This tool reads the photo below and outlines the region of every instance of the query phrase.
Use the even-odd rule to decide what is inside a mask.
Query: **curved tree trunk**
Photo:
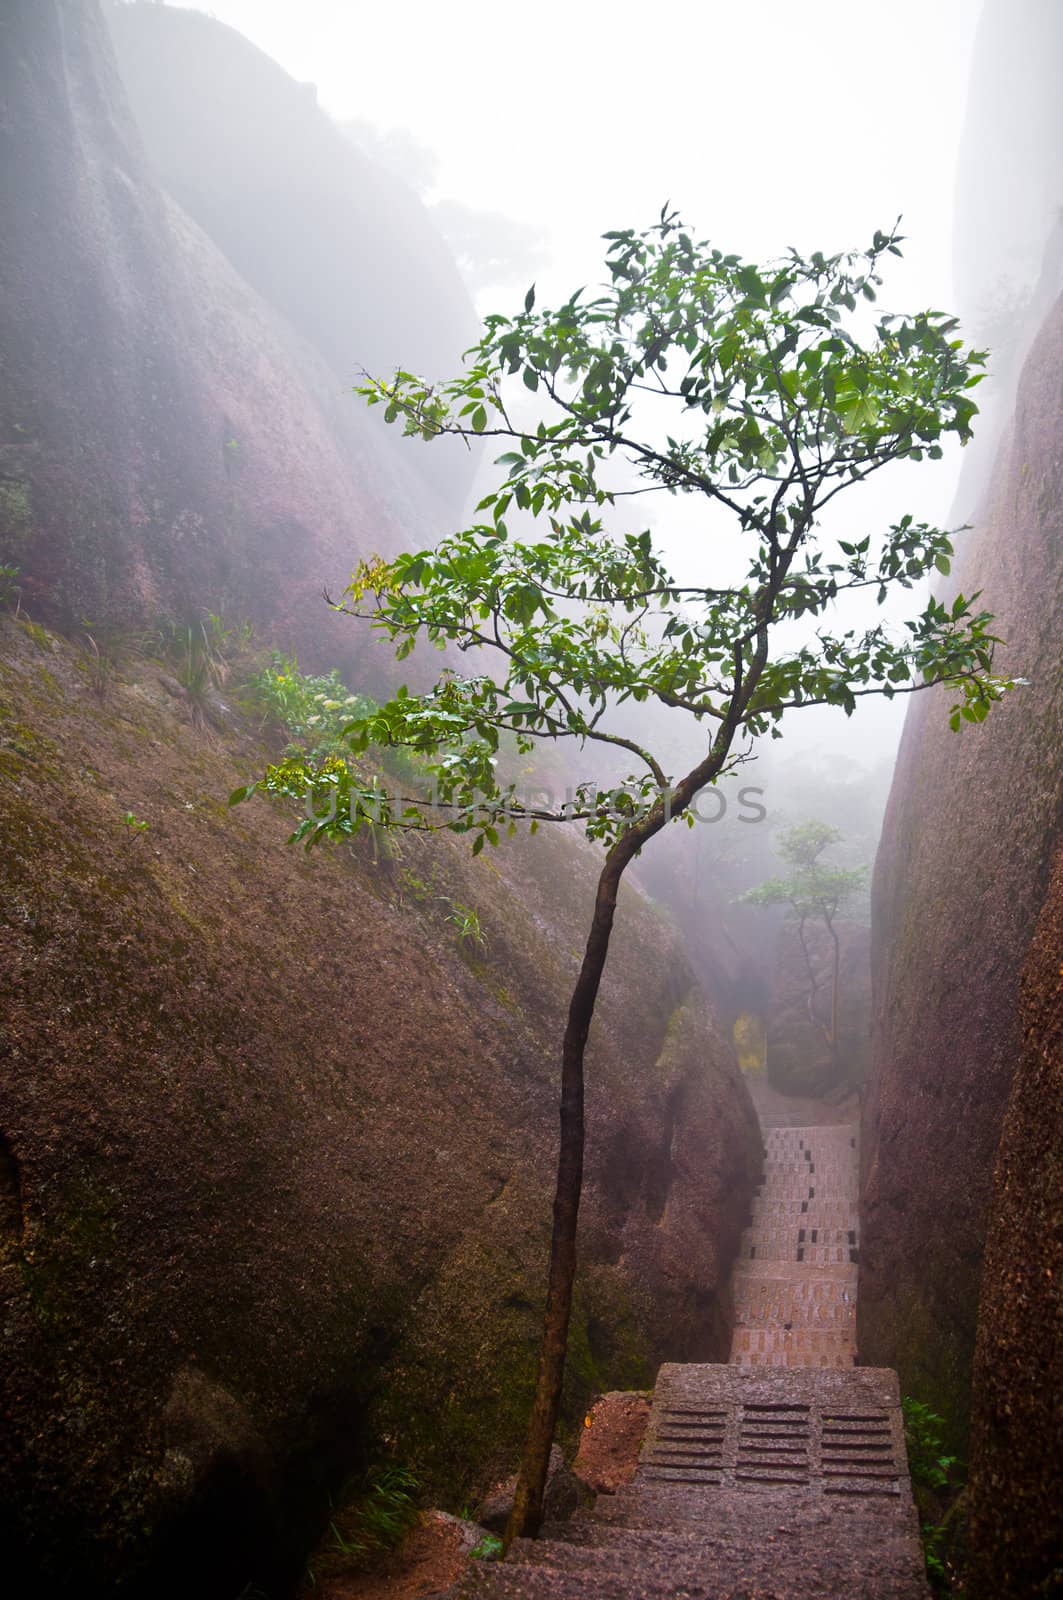
[[[584,1147],[584,1054],[611,935],[620,880],[638,845],[628,846],[631,829],[610,851],[599,879],[594,914],[577,983],[571,999],[563,1044],[560,1110],[560,1142],[546,1307],[535,1397],[512,1510],[504,1539],[507,1549],[514,1536],[534,1536],[542,1521],[544,1492],[561,1397],[576,1264],[577,1223],[582,1187]]]
[[[628,826],[609,851],[599,880],[592,923],[570,1005],[563,1044],[559,1152],[548,1285],[537,1384],[512,1510],[503,1539],[506,1551],[516,1537],[536,1535],[541,1524],[550,1452],[560,1407],[576,1266],[576,1242],[584,1156],[584,1053],[609,946],[620,882],[628,865],[650,839],[687,810],[702,787],[716,779],[725,766],[736,731],[760,679],[767,656],[767,623],[758,626],[756,650],[743,673],[740,645],[736,645],[736,675],[740,683],[706,757],[671,790],[665,790],[644,817]],[[783,580],[788,563],[772,578],[775,586]],[[654,770],[664,790],[664,775]]]
[[[832,1066],[836,1071],[838,1058],[839,1002],[840,976],[840,944],[837,932],[831,919],[828,915],[825,919],[833,945],[831,1021],[830,1033]]]
[[[570,1003],[563,1047],[560,1110],[560,1142],[546,1307],[536,1389],[511,1515],[505,1533],[506,1550],[515,1537],[536,1535],[541,1524],[549,1458],[560,1406],[576,1265],[577,1222],[582,1188],[584,1145],[584,1053],[609,946],[620,883],[625,870],[647,841],[687,809],[700,789],[720,774],[734,729],[728,724],[706,759],[638,821],[631,824],[609,851],[598,884],[594,913],[577,982]]]

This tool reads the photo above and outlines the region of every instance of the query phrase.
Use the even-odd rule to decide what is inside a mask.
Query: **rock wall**
[[[569,835],[541,838],[474,862],[457,839],[306,857],[284,848],[290,821],[264,803],[230,815],[221,798],[264,759],[257,732],[231,712],[218,730],[193,728],[180,686],[136,651],[136,630],[162,614],[252,619],[309,667],[341,665],[373,687],[362,634],[321,604],[361,555],[432,537],[456,513],[472,465],[396,442],[344,392],[355,362],[451,367],[472,331],[469,305],[423,214],[336,134],[308,94],[242,40],[203,17],[151,7],[124,8],[114,22],[152,156],[145,157],[96,0],[11,0],[1,15],[0,561],[15,567],[22,614],[0,617],[0,1325],[5,1330],[0,1461],[0,1539],[49,1596],[284,1594],[327,1522],[329,1496],[347,1471],[386,1457],[409,1464],[429,1493],[462,1501],[512,1462],[530,1398],[549,1224],[558,1038],[592,895],[597,852]],[[726,1356],[728,1271],[760,1163],[759,1136],[747,1094],[674,936],[634,888],[626,895],[590,1056],[588,1189],[566,1411],[571,1423],[597,1389],[648,1382],[659,1359]],[[464,905],[479,912],[487,946],[460,942],[453,918]]]
[[[1063,59],[1063,10],[1051,0],[983,0],[974,43],[966,117],[960,143],[954,211],[953,270],[957,305],[969,340],[990,350],[989,379],[977,392],[981,413],[975,447],[966,452],[954,509],[955,523],[973,520],[988,489],[996,444],[1011,414],[1024,359],[1063,285],[1063,111],[1058,90],[1060,63]]]
[[[161,610],[186,618],[212,610],[234,620],[249,616],[313,664],[354,663],[365,642],[355,629],[336,628],[320,597],[323,586],[342,587],[359,554],[392,551],[433,534],[450,506],[414,464],[422,454],[373,423],[313,342],[253,288],[212,240],[158,186],[131,115],[97,0],[12,0],[0,21],[0,90],[4,105],[0,197],[5,223],[0,240],[0,562],[17,567],[23,599],[31,610],[96,629],[137,626]],[[437,262],[412,253],[402,288],[413,322],[439,321],[434,347],[462,347],[467,323],[453,312],[453,280],[436,293]],[[382,254],[392,215],[366,186],[349,197],[367,257]],[[298,87],[272,66],[263,93],[281,121]],[[297,237],[284,193],[277,196],[276,223]],[[363,299],[358,308],[366,326],[376,326],[381,306]],[[321,176],[336,189],[348,169]],[[307,103],[306,117],[326,124],[321,113]]]
[[[478,322],[453,257],[416,195],[372,162],[318,106],[313,85],[298,83],[237,31],[198,11],[142,3],[112,5],[107,12],[123,79],[150,161],[169,194],[209,236],[244,279],[310,343],[335,374],[337,389],[355,383],[362,369],[386,374],[401,366],[441,380],[457,371],[462,351],[477,339]],[[402,452],[407,471],[425,478],[449,516],[459,516],[475,460],[458,440],[429,449],[409,443]]]
[[[1063,1591],[1063,1555],[1059,1535],[1059,1491],[1063,1478],[1063,1428],[1059,1409],[1063,1385],[1063,1050],[1063,852],[1059,853],[1020,985],[1021,1050],[1004,1122],[989,1216],[975,1361],[971,1448],[969,1592],[975,1600],[1044,1600]]]
[[[1063,834],[1063,694],[1059,650],[1063,625],[1063,305],[1058,301],[1024,365],[1014,417],[1001,445],[989,495],[974,531],[965,537],[948,592],[980,590],[1004,640],[998,666],[1030,681],[994,710],[985,724],[949,734],[946,694],[921,695],[908,715],[875,872],[873,966],[873,1074],[865,1105],[865,1182],[858,1341],[864,1361],[899,1367],[902,1385],[946,1415],[957,1443],[963,1444],[993,1170],[1004,1114],[1021,1050],[1018,983],[1045,898],[1050,864]]]
[[[0,1327],[5,1328],[0,1457],[0,1538],[11,1571],[25,1558],[37,1593],[73,1596],[283,1594],[327,1520],[328,1493],[352,1465],[395,1456],[456,1508],[513,1460],[530,1392],[545,1267],[555,1141],[558,1040],[592,899],[598,851],[565,831],[472,857],[456,837],[311,855],[285,848],[291,818],[258,800],[229,813],[222,798],[263,761],[258,733],[234,715],[225,731],[197,731],[163,670],[135,655],[101,679],[92,656],[10,616],[0,619]],[[660,1359],[727,1359],[726,1279],[759,1168],[760,1142],[747,1094],[673,935],[634,888],[623,900],[590,1053],[588,1190],[565,1414],[578,1420],[594,1391],[648,1384]],[[477,909],[487,945],[462,944],[450,916],[455,905]]]
[[[1058,87],[1063,12],[1049,0],[985,0],[976,40],[958,178],[955,247],[958,302],[968,336],[990,345],[992,380],[978,392],[983,413],[961,474],[953,520],[975,522],[953,574],[965,594],[981,588],[1007,642],[1001,662],[1030,681],[983,726],[951,739],[932,700],[914,703],[906,725],[875,878],[873,1075],[865,1106],[865,1199],[859,1327],[862,1358],[898,1364],[903,1386],[944,1412],[955,1447],[969,1459],[969,1593],[978,1600],[1054,1594],[1060,1589],[1057,1503],[1061,1469],[1059,1338],[1063,1186],[1060,1181],[1060,844],[1063,839],[1063,545],[1060,508],[1063,472],[1063,227],[1060,214],[1063,123]]]

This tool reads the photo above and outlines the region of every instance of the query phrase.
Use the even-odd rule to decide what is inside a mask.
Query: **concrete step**
[[[765,1128],[765,1173],[733,1277],[734,1335],[729,1365],[662,1366],[635,1480],[563,1524],[548,1526],[538,1542],[518,1541],[504,1564],[476,1564],[452,1594],[465,1600],[930,1600],[908,1476],[896,1375],[855,1365],[858,1149],[852,1126],[809,1127],[798,1123]]]

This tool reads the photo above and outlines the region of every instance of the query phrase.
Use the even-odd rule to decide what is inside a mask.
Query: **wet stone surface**
[[[672,1364],[661,1367],[635,1477],[565,1523],[545,1526],[539,1540],[515,1543],[507,1563],[471,1570],[453,1594],[462,1600],[522,1600],[590,1596],[603,1600],[893,1600],[929,1600],[907,1467],[897,1377],[891,1370],[856,1367],[855,1320],[859,1236],[856,1132],[844,1109],[832,1108],[821,1125],[805,1108],[761,1088],[756,1096],[765,1141],[765,1170],[734,1276],[735,1327],[729,1365]]]

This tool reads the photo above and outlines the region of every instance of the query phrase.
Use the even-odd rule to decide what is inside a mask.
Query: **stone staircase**
[[[730,1365],[664,1365],[658,1376],[650,1420],[633,1483],[563,1523],[545,1526],[538,1541],[517,1541],[504,1564],[474,1564],[453,1595],[468,1600],[732,1600],[922,1600],[929,1596],[908,1472],[896,1374],[855,1365],[858,1161],[856,1121],[837,1113],[833,1121],[808,1126],[808,1112],[759,1085],[755,1096],[765,1136],[765,1172],[734,1275],[735,1322]]]
[[[855,1124],[805,1127],[765,1127],[765,1176],[754,1203],[751,1225],[743,1236],[734,1277],[734,1331],[730,1360],[742,1366],[820,1367],[847,1368],[854,1366],[858,1230],[858,1156]]]

